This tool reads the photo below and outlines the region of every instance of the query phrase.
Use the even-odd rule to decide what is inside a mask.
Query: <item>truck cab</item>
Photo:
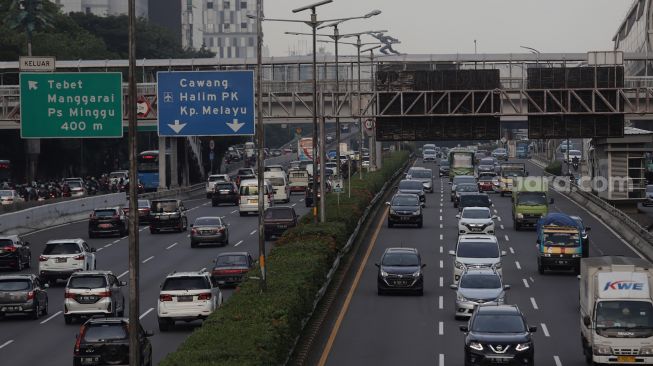
[[[581,231],[574,219],[567,215],[562,213],[551,213],[539,220],[537,225],[538,271],[542,275],[547,270],[572,269],[577,275],[580,271],[580,261],[583,253],[582,236]]]
[[[498,193],[500,193],[502,197],[507,193],[512,193],[513,187],[513,181],[515,178],[524,177],[528,175],[525,168],[525,164],[521,163],[505,163],[500,165],[499,174],[498,184],[497,189]]]
[[[512,210],[513,224],[516,231],[518,231],[525,226],[535,227],[539,219],[547,215],[549,211],[549,205],[554,203],[553,198],[549,198],[548,185],[548,180],[544,177],[541,179],[532,178],[527,182],[523,179],[519,178],[513,179],[512,204]]]

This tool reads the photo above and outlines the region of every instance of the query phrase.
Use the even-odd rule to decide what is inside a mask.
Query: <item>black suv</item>
[[[464,352],[465,366],[502,364],[509,365],[527,365],[532,366],[534,362],[534,345],[532,337],[532,333],[536,331],[536,327],[529,327],[521,311],[514,305],[480,305],[473,314],[467,326],[461,326],[460,330],[465,333],[465,348]]]
[[[152,234],[157,233],[162,230],[176,230],[180,232],[188,230],[188,220],[186,216],[186,208],[181,200],[171,199],[163,199],[161,200],[153,200],[151,203],[151,207],[150,211],[151,219],[149,228]]]
[[[73,366],[90,365],[100,365],[129,364],[129,338],[128,319],[122,318],[102,318],[90,318],[81,328],[79,333],[76,337],[76,342],[74,347]],[[148,337],[154,335],[150,332],[146,332],[141,327],[139,330],[139,337],[141,361],[139,365],[146,366],[152,366],[152,347]]]
[[[88,228],[88,234],[91,239],[101,235],[109,235],[126,236],[128,233],[128,225],[127,218],[122,208],[118,207],[114,207],[110,208],[105,208],[95,209],[90,216]]]
[[[378,267],[377,286],[378,294],[381,295],[391,291],[402,292],[413,292],[419,295],[423,295],[423,275],[422,268],[427,265],[421,263],[421,257],[417,249],[411,248],[389,248],[385,250],[380,263],[374,264]]]
[[[228,203],[238,206],[240,200],[238,186],[233,182],[219,182],[214,184],[214,190],[212,194],[212,206],[215,207],[222,203]]]
[[[390,228],[397,224],[415,224],[420,229],[423,225],[423,220],[422,205],[419,200],[419,196],[412,194],[395,194],[392,199],[392,200],[386,203],[389,207],[389,212],[387,222],[387,226]]]
[[[25,268],[30,268],[31,264],[31,249],[28,242],[25,241],[17,235],[11,235],[7,236],[0,236],[0,269],[9,269],[21,271]]]

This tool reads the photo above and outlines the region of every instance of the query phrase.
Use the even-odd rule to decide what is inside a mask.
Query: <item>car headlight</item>
[[[572,254],[572,258],[581,258],[582,256],[582,254]]]
[[[387,277],[388,275],[388,273],[383,270],[380,271],[382,277]]]
[[[462,301],[463,302],[468,301],[464,296],[459,293],[457,293],[457,299],[458,301]]]
[[[531,346],[530,343],[521,343],[516,346],[516,351],[520,352],[528,350],[530,347]]]
[[[418,211],[414,211],[412,214],[412,215],[417,216],[421,214],[421,210],[416,210]]]
[[[477,342],[470,342],[469,346],[470,348],[478,351],[482,351],[483,349],[483,347],[481,343]]]
[[[612,353],[611,347],[607,345],[595,345],[592,349],[595,355],[611,355]]]
[[[393,209],[391,207],[389,211],[390,215],[396,215],[396,211]]]
[[[505,294],[503,294],[495,300],[498,304],[503,304],[505,301]]]
[[[524,217],[525,216],[521,213],[517,213],[516,217],[518,218],[516,219],[523,219]]]
[[[502,262],[499,262],[495,263],[492,267],[495,269],[501,269],[502,267]]]
[[[458,261],[455,261],[455,268],[460,269],[461,269],[461,270],[465,268],[465,265],[462,263]]]
[[[421,274],[421,270],[420,272],[419,270],[415,272],[411,275],[414,277],[419,277]]]
[[[647,347],[644,347],[640,348],[640,350],[639,354],[641,355],[645,355],[649,356],[653,355],[653,347],[649,347],[651,346]]]

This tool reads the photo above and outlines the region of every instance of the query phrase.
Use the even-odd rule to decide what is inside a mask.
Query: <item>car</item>
[[[50,286],[46,283],[43,283],[38,276],[31,274],[17,274],[13,275],[4,275],[0,276],[0,318],[9,315],[27,315],[33,319],[37,319],[43,315],[47,315],[48,311],[48,295],[46,289]]]
[[[493,173],[481,173],[479,176],[478,181],[479,191],[482,192],[494,192],[494,183],[496,179],[496,174],[492,172]]]
[[[504,285],[502,278],[495,270],[487,269],[471,269],[467,270],[462,274],[458,285],[452,284],[449,288],[456,290],[455,311],[455,319],[466,318],[470,317],[477,307],[484,304],[504,304],[506,300],[506,291],[510,289],[510,285]]]
[[[223,246],[227,246],[229,243],[229,231],[228,224],[224,222],[222,217],[213,216],[213,217],[198,217],[191,226],[190,243],[191,248],[195,248],[201,244],[214,243]]]
[[[468,183],[471,184],[477,184],[477,182],[476,177],[469,175],[459,175],[454,177],[452,181],[448,183],[451,185],[450,202],[454,202],[455,193],[456,187],[460,184]]]
[[[498,160],[508,161],[508,154],[506,149],[504,148],[496,148],[490,155]]]
[[[110,172],[108,176],[109,182],[109,183],[113,184],[118,185],[122,179],[123,182],[129,179],[129,171],[127,170],[119,170],[121,171],[116,171]]]
[[[175,199],[160,199],[151,201],[151,206],[150,210],[151,216],[151,220],[149,225],[150,233],[153,234],[160,232],[162,230],[175,230],[179,232],[187,231],[188,225],[188,220],[186,216],[186,209],[183,203],[183,201]]]
[[[408,179],[421,181],[423,185],[424,191],[429,193],[433,193],[434,189],[433,180],[433,173],[431,169],[419,168],[411,168],[408,173],[406,177]]]
[[[516,305],[485,305],[478,307],[469,320],[468,325],[460,326],[460,330],[465,333],[464,350],[464,360],[466,366],[498,364],[534,366],[534,344],[532,333],[536,332],[537,328],[528,326],[524,316]]]
[[[225,253],[221,253],[216,257],[211,273],[211,278],[215,286],[231,286],[241,283],[244,277],[253,267],[255,262],[249,253],[245,252],[227,252]]]
[[[139,224],[149,224],[151,217],[150,212],[151,208],[151,204],[150,200],[146,199],[138,199],[138,206]],[[122,209],[124,213],[128,218],[130,209],[129,206],[129,201],[126,207]]]
[[[406,179],[400,181],[398,186],[397,193],[402,194],[414,194],[419,197],[419,201],[425,205],[426,201],[426,197],[424,191],[424,187],[422,182],[418,180]]]
[[[125,365],[129,364],[129,349],[130,345],[129,338],[129,319],[125,318],[112,317],[110,318],[92,318],[86,321],[81,327],[79,332],[76,336],[76,340],[73,353],[73,366],[92,365]],[[152,346],[149,339],[154,333],[145,330],[139,325],[139,334],[138,338],[141,360],[139,366],[151,366],[153,362],[152,355]]]
[[[364,156],[361,163],[361,167],[365,169],[369,169],[370,167],[370,160],[369,156]]]
[[[5,205],[10,205],[19,202],[24,202],[24,199],[20,196],[16,190],[0,190],[0,204]]]
[[[25,268],[31,268],[31,250],[29,242],[25,241],[18,235],[8,235],[6,236],[0,236],[0,269],[8,269],[21,271]]]
[[[64,293],[64,320],[66,324],[71,324],[76,317],[87,317],[95,315],[112,316],[116,316],[123,317],[125,310],[125,298],[122,289],[127,283],[118,279],[111,271],[103,271],[96,270],[92,271],[84,271],[73,273],[69,278],[66,285]]]
[[[459,198],[458,207],[459,212],[468,207],[483,207],[492,208],[492,202],[489,197],[488,194],[480,192],[462,192]]]
[[[456,187],[454,191],[454,197],[453,201],[454,205],[454,208],[458,208],[460,201],[461,195],[465,193],[477,193],[479,192],[479,188],[477,183],[461,183],[456,185]]]
[[[206,189],[206,197],[207,199],[211,199],[214,192],[215,184],[219,182],[230,182],[230,178],[229,175],[225,174],[210,174],[207,180]]]
[[[497,166],[497,162],[496,158],[490,157],[489,158],[485,158],[481,159],[477,167],[477,173],[479,176],[483,173],[495,173],[496,171]]]
[[[286,174],[280,166],[277,166],[282,170],[274,170],[266,171],[264,174],[265,181],[271,183],[273,190],[273,199],[275,202],[288,203],[290,202],[290,191]]]
[[[454,258],[453,283],[457,284],[462,274],[466,269],[473,268],[493,268],[502,276],[502,257],[507,255],[505,251],[501,251],[499,245],[497,238],[493,235],[470,234],[459,235],[457,240],[456,249],[448,252]]]
[[[216,207],[224,203],[228,203],[237,206],[240,201],[238,186],[233,182],[218,182],[214,184],[214,191],[211,198],[212,207]]]
[[[485,207],[465,207],[460,214],[456,215],[458,222],[458,234],[461,235],[473,233],[481,233],[494,235],[495,231],[495,222],[496,216],[493,216],[489,208]]]
[[[238,186],[240,186],[242,181],[252,179],[256,179],[256,174],[253,168],[242,168],[237,171],[235,178],[235,181]]]
[[[413,194],[395,194],[390,201],[386,203],[389,207],[387,222],[388,227],[391,228],[398,224],[415,224],[420,229],[423,225],[423,217],[422,206],[417,195]]]
[[[265,240],[269,240],[273,237],[280,237],[284,232],[290,228],[297,226],[299,219],[293,207],[275,206],[277,207],[270,207],[265,210],[263,221],[264,225],[264,232]]]
[[[89,238],[94,238],[103,235],[115,235],[121,237],[128,235],[128,222],[127,217],[124,213],[123,209],[119,207],[108,207],[106,208],[102,208],[94,209],[90,216],[88,227],[88,234]]]
[[[653,206],[653,185],[647,185],[645,191],[645,199],[642,204],[644,206]]]
[[[432,162],[436,162],[437,160],[437,154],[435,150],[433,149],[426,149],[424,150],[423,151],[423,156],[422,161],[423,163]]]
[[[276,172],[285,173],[285,170],[282,165],[274,164],[276,165],[266,165],[264,168],[264,172]]]
[[[245,216],[251,213],[259,214],[259,183],[257,179],[250,179],[246,180],[243,180],[239,188],[239,216]],[[264,181],[264,188],[265,186],[263,197],[264,198],[263,205],[263,210],[274,205],[273,196],[273,189],[271,185],[268,181]]]
[[[444,159],[441,159],[439,165],[439,177],[448,176],[449,174],[450,168],[450,164],[448,160]]]
[[[474,155],[474,159],[476,164],[478,165],[481,161],[482,159],[486,158],[489,154],[489,152],[485,150],[477,150]]]
[[[278,157],[282,155],[282,151],[279,149],[272,149],[271,151],[271,155],[274,157]]]
[[[190,322],[199,319],[205,319],[218,308],[222,305],[223,299],[222,294],[219,287],[213,285],[209,272],[200,271],[202,272],[178,272],[169,274],[164,281],[161,287],[157,309],[157,317],[160,331],[164,332],[169,330],[174,325],[175,321],[181,321]]]
[[[48,240],[42,253],[39,257],[39,276],[44,283],[49,283],[54,284],[59,279],[67,279],[75,272],[96,269],[96,250],[88,245],[83,239],[78,238],[74,239],[68,239]]]
[[[412,292],[418,295],[423,295],[424,283],[424,278],[422,270],[426,265],[422,263],[420,254],[416,248],[405,248],[387,248],[384,252],[379,263],[374,264],[378,267],[377,282],[377,291],[379,296],[389,292]]]

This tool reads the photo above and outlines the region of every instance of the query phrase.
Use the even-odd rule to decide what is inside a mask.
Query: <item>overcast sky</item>
[[[395,46],[400,52],[413,54],[420,53],[473,53],[475,38],[479,53],[515,53],[528,52],[518,47],[522,45],[532,47],[546,53],[559,52],[584,52],[592,50],[610,50],[613,46],[611,41],[633,0],[334,0],[334,2],[318,8],[318,19],[328,19],[362,15],[374,9],[382,10],[382,14],[371,19],[350,21],[341,25],[341,33],[347,33],[371,30],[388,29],[388,34],[401,40],[402,44]],[[285,35],[284,31],[310,32],[310,27],[300,24],[267,22],[264,26],[265,43],[269,48],[271,56],[286,56],[292,49],[305,53],[309,52],[310,38]],[[317,2],[317,0],[271,0],[265,2],[265,14],[267,18],[309,19],[309,11],[293,15],[292,9]],[[348,54],[353,54],[354,47],[347,47]],[[331,52],[332,46],[326,49]]]

